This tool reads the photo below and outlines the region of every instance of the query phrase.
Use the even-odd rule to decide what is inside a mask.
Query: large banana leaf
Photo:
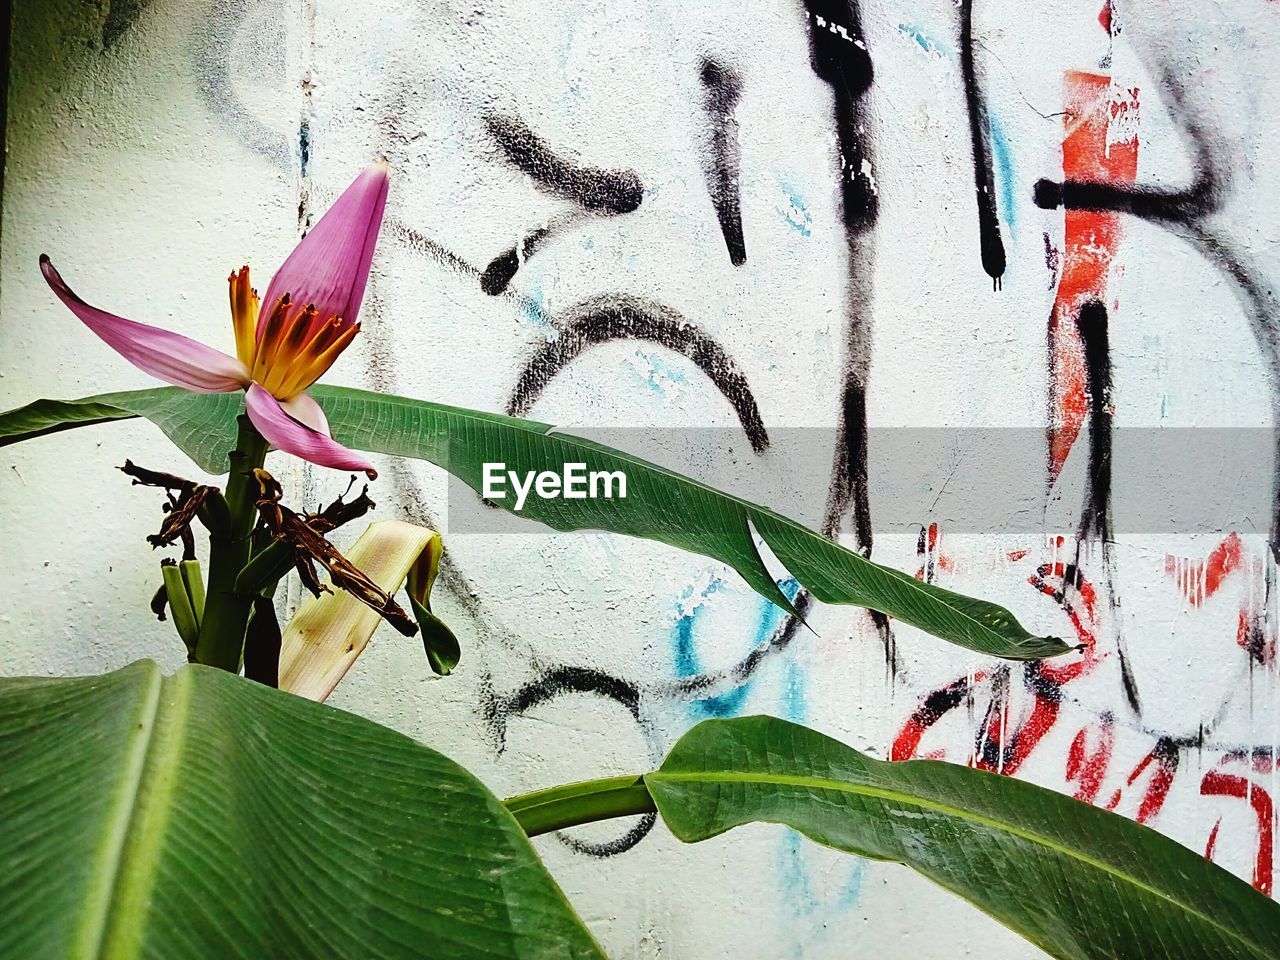
[[[140,662],[108,676],[65,680],[0,679],[0,957],[15,960],[136,960],[229,960],[367,958],[599,958],[603,956],[540,863],[518,824],[474,777],[441,755],[371,722],[206,667],[188,666],[166,680],[154,664]]]
[[[1280,958],[1280,906],[1225,870],[1149,828],[1037,786],[969,768],[933,761],[881,762],[807,728],[766,716],[704,722],[683,736],[657,772],[642,780],[668,827],[683,841],[700,841],[754,820],[787,824],[822,844],[859,855],[905,864],[976,905],[1053,956],[1073,960],[1255,960]],[[581,786],[510,802],[519,818],[555,822],[555,804],[584,806],[588,791]],[[626,808],[629,786],[621,781],[603,781],[603,803]]]
[[[922,583],[902,572],[878,565],[781,515],[625,453],[554,430],[547,424],[341,387],[316,387],[311,391],[326,412],[335,438],[355,449],[428,460],[446,469],[479,492],[483,487],[483,464],[500,463],[517,472],[551,470],[559,474],[567,463],[585,463],[588,471],[623,471],[628,479],[626,499],[528,499],[519,515],[561,530],[599,529],[657,541],[714,558],[730,565],[757,591],[782,607],[792,608],[759,557],[751,529],[755,529],[798,582],[822,602],[866,606],[971,650],[1012,659],[1035,659],[1064,653],[1070,648],[1057,638],[1033,636],[1005,608]],[[198,395],[170,387],[97,396],[78,401],[40,401],[0,415],[0,445],[86,424],[136,416],[150,419],[202,468],[214,474],[226,469],[226,453],[234,446],[234,419],[242,407],[239,395]]]

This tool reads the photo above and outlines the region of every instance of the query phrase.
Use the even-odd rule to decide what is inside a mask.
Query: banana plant
[[[195,645],[199,662],[232,669],[240,659],[247,608],[224,599],[250,555],[250,532],[256,518],[251,477],[272,447],[329,468],[377,473],[359,450],[431,460],[481,492],[485,463],[504,463],[519,473],[559,471],[572,462],[592,471],[625,474],[631,493],[623,500],[531,498],[519,514],[559,530],[599,529],[654,540],[720,560],[735,569],[753,589],[783,608],[796,612],[759,555],[755,535],[768,545],[797,581],[821,602],[866,606],[974,651],[1024,661],[1062,654],[1071,648],[1058,638],[1034,636],[1001,606],[953,593],[872,561],[766,508],[742,500],[628,454],[557,431],[547,424],[356,390],[313,386],[361,330],[357,319],[387,199],[388,167],[381,161],[360,174],[299,244],[273,277],[263,298],[251,286],[248,265],[228,276],[235,356],[170,331],[114,315],[87,302],[72,290],[46,255],[39,266],[51,290],[83,324],[137,368],[176,387],[101,395],[74,401],[40,400],[0,415],[0,446],[87,424],[142,416],[157,424],[206,473],[229,473],[225,497],[227,528],[215,535],[205,618]]]
[[[788,825],[824,845],[853,854],[906,864],[1063,960],[1274,960],[1280,956],[1280,906],[1218,866],[1145,826],[1031,784],[937,761],[883,762],[791,722],[765,717],[705,721],[681,737],[657,771],[554,788],[500,802],[473,776],[435,751],[360,717],[197,664],[168,677],[144,661],[99,678],[0,680],[0,956],[36,960],[72,958],[296,958],[603,958],[602,949],[541,864],[528,837],[593,821],[656,810],[676,838],[693,844],[754,820]]]
[[[1069,650],[1060,639],[1032,635],[1003,607],[936,588],[874,563],[781,515],[620,451],[525,420],[315,383],[359,331],[357,318],[387,194],[385,163],[362,173],[290,255],[259,299],[244,266],[228,278],[235,355],[95,308],[75,294],[46,257],[40,265],[52,291],[87,327],[126,359],[171,386],[66,401],[42,400],[0,415],[0,445],[105,421],[148,418],[206,472],[227,475],[222,488],[126,462],[123,469],[136,483],[165,491],[164,517],[150,544],[183,551],[165,562],[152,611],[170,619],[191,663],[169,678],[146,662],[97,678],[0,680],[0,958],[204,958],[602,957],[599,945],[542,866],[528,837],[600,819],[655,811],[676,837],[693,843],[755,820],[783,823],[839,851],[907,864],[1062,959],[1280,957],[1280,908],[1228,872],[1145,827],[1028,784],[934,761],[884,764],[805,728],[763,717],[706,723],[684,735],[657,771],[553,788],[501,802],[457,764],[401,735],[322,704],[383,621],[405,635],[421,634],[430,667],[445,675],[458,663],[461,645],[430,607],[442,546],[438,534],[406,523],[374,523],[344,556],[327,535],[374,509],[367,488],[314,511],[292,508],[265,463],[270,449],[376,479],[367,452],[427,460],[481,491],[486,462],[537,472],[575,465],[628,476],[626,500],[529,499],[520,515],[560,530],[597,529],[654,540],[724,561],[758,592],[794,612],[758,553],[758,538],[818,601],[867,606],[974,651],[1012,659],[1037,659]],[[282,628],[274,595],[291,570],[313,595]],[[207,577],[196,559],[195,537],[202,527],[209,539]]]

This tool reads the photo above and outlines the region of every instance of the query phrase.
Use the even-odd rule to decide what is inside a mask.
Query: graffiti
[[[516,118],[490,116],[485,118],[488,131],[502,149],[506,158],[542,189],[553,195],[577,204],[583,211],[611,215],[626,214],[638,208],[643,198],[643,187],[634,171],[601,170],[582,166],[556,153],[522,122]],[[576,221],[576,217],[569,215],[524,237],[518,245],[494,259],[480,276],[481,288],[490,295],[496,295],[506,289],[522,263],[556,230],[562,229]]]
[[[1256,829],[1251,880],[1255,887],[1268,895],[1272,894],[1274,845],[1273,836],[1275,821],[1271,792],[1251,779],[1250,774],[1274,772],[1275,756],[1262,750],[1250,755],[1237,752],[1224,756],[1216,767],[1205,774],[1200,785],[1200,793],[1204,796],[1223,796],[1245,801],[1252,810],[1256,820]],[[1205,856],[1214,859],[1220,829],[1223,822],[1221,818],[1215,822],[1206,842]]]
[[[891,757],[950,756],[946,748],[921,749],[928,732],[962,706],[976,715],[968,762],[1007,775],[1019,773],[1078,704],[1069,691],[1114,663],[1128,715],[1142,716],[1141,695],[1119,626],[1110,502],[1112,482],[1111,427],[1116,402],[1110,336],[1116,299],[1108,285],[1116,276],[1125,216],[1186,225],[1212,208],[1219,181],[1207,149],[1198,154],[1196,181],[1184,191],[1136,186],[1139,118],[1138,90],[1117,86],[1107,72],[1067,71],[1062,89],[1062,180],[1040,179],[1031,193],[1038,207],[1065,211],[1061,253],[1046,240],[1046,258],[1055,294],[1047,335],[1050,392],[1049,483],[1059,477],[1070,453],[1087,432],[1087,484],[1075,538],[1054,548],[1074,556],[1037,562],[1032,551],[1009,563],[1032,563],[1027,585],[1056,604],[1074,628],[1082,650],[1067,662],[994,667],[952,681],[926,695],[892,742]],[[841,212],[850,250],[849,351],[825,525],[834,534],[847,519],[858,547],[869,555],[875,543],[868,493],[867,393],[870,317],[866,315],[868,238],[878,219],[879,202],[870,156],[865,100],[874,87],[869,47],[856,7],[815,1],[807,6],[811,69],[831,90]],[[647,342],[688,358],[729,402],[755,453],[769,450],[768,431],[742,366],[713,335],[665,304],[632,294],[611,294],[580,301],[548,314],[554,333],[527,361],[507,402],[509,413],[528,415],[556,375],[591,350],[616,341]],[[798,624],[786,616],[757,624],[748,656],[717,676],[704,668],[697,648],[705,639],[695,619],[681,618],[672,682],[644,687],[575,666],[549,666],[530,684],[492,702],[490,716],[521,715],[528,705],[588,693],[616,698],[638,721],[668,697],[688,698],[696,717],[741,712],[763,662],[785,649]],[[481,289],[490,296],[508,291],[523,265],[557,235],[591,216],[616,217],[640,210],[645,192],[638,172],[593,167],[548,142],[515,115],[488,113],[481,119],[506,160],[546,193],[576,206],[529,233],[478,273]],[[1155,743],[1124,775],[1114,769],[1119,720],[1110,708],[1077,729],[1062,759],[1063,778],[1081,796],[1115,809],[1135,790],[1138,820],[1156,820],[1180,771],[1187,738],[1150,731]],[[745,265],[747,244],[740,207],[743,78],[736,69],[705,54],[698,62],[699,103],[709,129],[701,157],[706,185],[731,264]],[[959,80],[969,127],[982,264],[997,290],[1008,266],[999,217],[992,116],[980,85],[972,2],[957,11]],[[934,581],[953,564],[939,548],[939,527],[922,527],[922,577]],[[1261,663],[1269,628],[1256,613],[1241,620],[1240,644]],[[901,661],[894,624],[871,614],[894,678]],[[627,849],[648,831],[647,825],[593,850],[597,855]],[[1109,6],[1098,23],[1112,36],[1119,26]],[[1101,548],[1093,562],[1081,555],[1090,542]],[[1029,696],[1014,707],[1015,683]],[[1191,128],[1193,143],[1208,140],[1203,130]]]
[[[150,0],[120,0],[109,5],[102,26],[101,36],[104,49],[111,47],[124,36],[131,26],[143,13]]]
[[[740,161],[739,126],[733,115],[741,95],[741,81],[734,72],[709,59],[703,59],[699,76],[704,87],[704,105],[711,127],[710,159],[706,166],[707,183],[731,262],[736,266],[746,262],[746,251],[742,225],[739,195]]]
[[[1096,303],[1106,310],[1107,282],[1122,233],[1122,223],[1115,212],[1069,207],[1064,218],[1064,248],[1054,304],[1049,323],[1048,340],[1052,369],[1050,379],[1050,421],[1053,432],[1050,447],[1050,478],[1057,477],[1087,418],[1086,369],[1078,318],[1086,303]],[[1079,179],[1072,183],[1131,182],[1137,171],[1136,91],[1128,91],[1122,99],[1114,99],[1110,78],[1097,73],[1069,73],[1065,79],[1063,99],[1068,108],[1064,117],[1065,133],[1062,146],[1063,169]],[[1116,137],[1114,128],[1127,131]]]
[[[751,389],[739,367],[719,343],[668,307],[629,296],[615,295],[578,304],[558,315],[557,337],[540,348],[522,371],[507,406],[507,412],[514,416],[526,415],[552,378],[588,348],[616,340],[636,340],[654,343],[687,357],[704,373],[732,406],[753,449],[759,454],[768,448],[769,440]]]
[[[872,168],[865,143],[865,113],[863,98],[871,87],[873,79],[872,62],[856,5],[838,0],[806,0],[812,69],[831,89],[834,99],[836,138],[840,153],[840,178],[844,224],[850,234],[858,234],[874,224],[878,207]]]
[[[505,696],[497,696],[487,684],[482,707],[486,726],[498,752],[505,750],[507,726],[511,720],[546,702],[572,695],[593,695],[621,704],[643,731],[645,725],[640,712],[640,692],[634,685],[600,671],[579,667],[562,667],[548,670],[536,680]],[[596,857],[616,856],[635,846],[651,831],[656,821],[656,815],[651,813],[639,818],[635,825],[615,839],[601,843],[591,843],[572,836],[562,836],[562,840],[575,851]]]
[[[1015,774],[1062,718],[1070,687],[1115,658],[1130,715],[1142,717],[1138,685],[1120,633],[1109,501],[1112,484],[1111,426],[1116,408],[1110,343],[1108,278],[1113,274],[1125,215],[1202,233],[1202,222],[1216,208],[1222,188],[1207,130],[1184,108],[1179,85],[1163,75],[1174,108],[1195,147],[1195,180],[1183,190],[1136,186],[1139,118],[1138,89],[1118,87],[1107,74],[1068,72],[1064,89],[1066,135],[1062,144],[1063,181],[1039,180],[1033,194],[1040,208],[1065,210],[1064,248],[1060,254],[1045,233],[1045,260],[1056,296],[1048,331],[1050,374],[1049,483],[1059,476],[1084,427],[1089,429],[1087,482],[1073,564],[1042,565],[1028,583],[1052,597],[1069,617],[1083,650],[1074,664],[1030,664],[1020,672],[1032,705],[1009,723],[1010,667],[956,679],[926,695],[898,733],[893,745],[893,757],[946,756],[947,751],[921,749],[925,734],[967,701],[987,702],[968,758],[975,766]],[[1144,730],[1156,742],[1125,775],[1115,770],[1117,719],[1108,709],[1076,731],[1067,750],[1061,776],[1079,799],[1118,810],[1127,794],[1137,792],[1136,820],[1156,822],[1183,770],[1187,750],[1205,751],[1212,722],[1190,737]],[[1213,768],[1199,780],[1199,794],[1244,799],[1256,814],[1253,885],[1270,894],[1273,820],[1269,790],[1236,774]],[[1192,608],[1201,607],[1243,563],[1240,536],[1232,532],[1201,562],[1166,556],[1163,568]],[[1243,600],[1234,639],[1253,664],[1264,667],[1274,658],[1275,624],[1269,621],[1270,564],[1251,564],[1266,583]],[[1266,308],[1249,278],[1215,241],[1201,245],[1241,287],[1256,327]],[[1228,748],[1219,765],[1255,758],[1258,770],[1269,770],[1271,748]],[[920,545],[922,579],[932,579],[938,534],[932,526]],[[1085,579],[1080,549],[1090,542],[1100,545],[1099,585]],[[1099,601],[1106,602],[1110,653],[1100,652]],[[1119,29],[1109,2],[1098,20],[1110,36]],[[1205,845],[1206,856],[1215,857],[1220,821],[1214,824]],[[1102,788],[1110,775],[1120,775],[1120,783],[1107,796]],[[970,26],[971,7],[965,4],[962,40]],[[975,161],[982,154],[975,134]],[[1269,335],[1257,338],[1268,349]]]
[[[398,176],[364,318],[373,330],[348,376],[370,386],[574,426],[713,426],[727,440],[696,465],[711,482],[723,468],[764,471],[786,457],[791,428],[821,428],[821,479],[803,492],[823,533],[927,582],[996,598],[1037,629],[1072,637],[1079,649],[1051,663],[1007,664],[963,656],[873,612],[826,609],[774,569],[798,616],[766,604],[716,564],[615,538],[451,534],[441,581],[470,645],[458,676],[386,697],[354,670],[352,703],[435,737],[435,705],[454,706],[449,744],[497,772],[518,768],[522,724],[555,723],[570,753],[587,718],[606,711],[613,773],[658,762],[677,735],[701,719],[763,711],[811,722],[896,761],[925,756],[1032,779],[1171,833],[1270,893],[1273,889],[1276,694],[1280,689],[1275,573],[1280,547],[1280,473],[1276,463],[1229,465],[1277,476],[1269,541],[1229,527],[1204,536],[1126,537],[1120,491],[1135,480],[1117,438],[1127,423],[1238,424],[1280,414],[1280,333],[1266,131],[1274,121],[1268,65],[1280,32],[1273,5],[1219,2],[1201,19],[1097,0],[1057,4],[1035,31],[994,3],[906,4],[813,0],[717,17],[656,0],[626,14],[581,2],[406,5],[392,25],[352,24],[360,52],[348,54],[328,6],[209,2],[187,37],[198,106],[226,141],[217,151],[278,173],[301,231],[355,159],[383,152]],[[885,528],[872,430],[889,426],[1012,424],[1037,430],[1033,479],[1068,516],[1012,543],[955,529],[944,504],[908,530]],[[875,897],[874,864],[832,866],[794,836],[770,837],[748,889],[760,916],[783,918],[766,948],[742,934],[724,954],[777,956],[834,950]],[[652,817],[546,843],[587,868],[625,869],[661,838]],[[447,527],[450,506],[437,473],[391,460],[382,502],[425,525]],[[120,65],[161,4],[111,4],[102,41]],[[801,931],[820,909],[842,933]],[[674,955],[710,955],[707,943],[677,940]],[[941,498],[947,477],[921,478]],[[674,908],[654,893],[652,916]]]
[[[960,60],[968,114],[971,140],[980,237],[981,260],[984,270],[992,279],[994,289],[998,290],[1006,267],[1006,253],[1001,235],[997,210],[996,189],[992,158],[992,126],[978,82],[974,53],[973,26],[973,0],[961,0],[959,7],[960,19]]]

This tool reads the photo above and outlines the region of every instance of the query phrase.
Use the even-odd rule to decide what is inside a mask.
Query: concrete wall
[[[880,756],[943,756],[1034,780],[1145,821],[1271,890],[1277,674],[1269,440],[1245,458],[1231,439],[1272,424],[1277,393],[1277,47],[1280,5],[1263,1],[977,3],[967,44],[961,2],[546,2],[18,2],[15,15],[0,275],[0,407],[146,385],[147,381],[80,326],[42,285],[35,258],[46,251],[87,299],[229,348],[224,276],[247,261],[262,284],[305,227],[369,158],[386,155],[394,180],[360,337],[328,379],[585,428],[700,428],[677,464],[708,479],[783,475],[798,450],[821,468],[803,471],[784,505],[904,571],[1008,604],[1030,628],[1076,639],[1086,650],[1047,666],[1003,666],[851,609],[811,606],[807,631],[769,607],[719,564],[607,535],[451,531],[445,479],[429,465],[379,463],[378,512],[445,528],[449,560],[440,606],[464,643],[464,665],[451,679],[432,678],[417,644],[384,630],[331,701],[407,732],[473,767],[500,794],[649,766],[699,718],[761,712],[796,718]],[[831,854],[780,828],[753,827],[690,849],[642,821],[538,841],[555,875],[614,957],[1036,957],[1012,934],[902,869]],[[177,667],[178,641],[145,613],[159,566],[141,536],[157,524],[156,498],[112,470],[124,459],[198,476],[149,424],[128,423],[72,432],[0,451],[0,670],[8,674],[104,671],[144,656]],[[1146,508],[1186,480],[1226,520],[1195,526]],[[333,497],[346,478],[275,459],[297,501]],[[1106,182],[1110,189],[1066,193],[1099,209],[1063,212],[1054,195],[1063,178]],[[1159,457],[1122,457],[1122,437],[1181,437]],[[513,249],[524,253],[504,287],[493,264]],[[1261,482],[1265,502],[1244,508],[1233,492]],[[957,428],[943,446],[913,438],[929,427]],[[1117,451],[1107,483],[1105,437]],[[1227,438],[1218,455],[1199,437]]]

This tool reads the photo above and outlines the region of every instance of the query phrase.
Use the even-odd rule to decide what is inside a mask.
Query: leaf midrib
[[[691,772],[665,772],[661,770],[645,775],[646,780],[704,783],[756,783],[794,786],[871,797],[942,814],[1008,833],[1095,868],[1173,905],[1243,944],[1259,957],[1271,957],[1264,947],[1189,904],[1105,862],[1061,844],[1044,835],[967,810],[887,788],[867,786],[802,775],[744,773],[732,771],[723,771],[710,774]]]
[[[86,957],[102,957],[110,924],[112,904],[115,900],[121,874],[121,865],[131,829],[158,713],[163,679],[157,667],[148,671],[149,684],[138,712],[138,726],[132,735],[127,764],[118,790],[118,798],[108,820],[99,870],[90,887],[90,906],[78,940],[78,953]]]
[[[116,822],[115,845],[110,874],[103,877],[103,914],[96,951],[86,956],[100,960],[139,957],[151,906],[150,896],[162,851],[172,805],[178,765],[175,761],[185,743],[185,719],[190,707],[194,674],[188,667],[167,680],[155,664],[149,664],[153,678],[143,725],[129,767],[131,781],[122,795]]]
[[[752,514],[763,514],[813,539],[846,553],[856,563],[865,564],[869,569],[888,574],[897,582],[919,596],[943,605],[978,631],[1002,643],[1007,639],[990,626],[929,590],[925,585],[901,571],[874,562],[846,548],[837,542],[821,536],[789,517],[736,496],[619,449],[604,446],[572,434],[552,432],[560,428],[528,421],[393,395],[371,394],[351,388],[337,388],[342,394],[331,392],[335,387],[319,391],[320,396],[352,402],[370,402],[411,408],[422,407],[444,414],[483,423],[500,423],[544,438],[557,440],[577,449],[591,449],[598,453],[605,453],[629,464],[657,473],[731,501],[750,518]]]
[[[602,445],[569,433],[560,433],[558,426],[390,394],[379,394],[351,387],[321,386],[313,391],[320,399],[357,404],[374,404],[429,412],[458,418],[477,424],[499,424],[546,439],[559,441],[574,449],[589,450],[613,457],[625,464],[666,477],[678,484],[686,485],[729,501],[748,521],[758,514],[786,526],[825,547],[834,549],[849,557],[855,568],[862,565],[867,573],[879,572],[921,600],[939,605],[968,627],[969,635],[985,637],[989,646],[997,647],[1010,642],[1025,647],[1027,639],[1041,639],[1023,629],[1024,638],[1007,636],[958,605],[953,604],[943,591],[934,592],[926,585],[899,570],[876,563],[832,540],[816,533],[791,518],[624,451]],[[83,398],[75,403],[117,404],[130,398],[130,392],[117,392]],[[154,388],[132,392],[134,396],[178,388]],[[132,416],[146,416],[126,407],[122,409]],[[1010,624],[1017,624],[1016,619],[1009,613]]]

